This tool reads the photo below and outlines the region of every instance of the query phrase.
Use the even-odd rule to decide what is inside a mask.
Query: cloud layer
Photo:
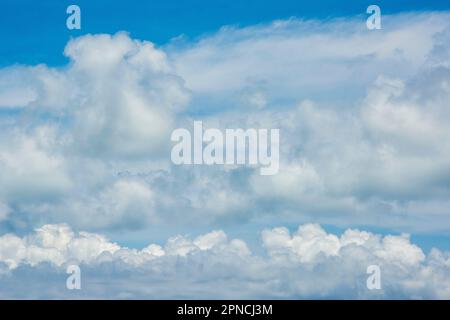
[[[300,225],[298,230],[291,234],[287,228],[281,227],[263,230],[260,245],[266,250],[260,255],[252,253],[244,241],[237,239],[229,239],[223,231],[218,230],[193,238],[180,235],[170,238],[163,246],[152,244],[139,250],[122,247],[98,234],[74,231],[66,225],[46,225],[23,237],[8,234],[0,237],[0,282],[7,284],[0,289],[0,297],[11,297],[8,286],[26,281],[30,282],[31,291],[14,292],[13,297],[27,298],[36,293],[38,298],[54,298],[58,297],[87,298],[99,297],[118,298],[174,298],[190,297],[205,298],[213,296],[217,298],[364,298],[372,299],[387,298],[450,298],[450,254],[434,249],[427,255],[417,246],[411,243],[408,235],[384,236],[350,228],[340,235],[328,233],[317,224]],[[65,290],[66,267],[73,264],[81,265],[82,288],[78,291]],[[370,264],[381,267],[381,290],[370,290],[366,288],[367,268]]]
[[[70,40],[64,51],[70,62],[60,67],[16,65],[0,69],[0,253],[3,297],[15,281],[37,280],[36,291],[10,293],[48,297],[58,294],[71,296],[63,287],[43,294],[37,274],[58,286],[65,265],[73,261],[83,264],[90,287],[80,294],[91,297],[172,297],[176,291],[183,297],[207,297],[219,284],[221,297],[234,297],[237,291],[244,297],[368,297],[449,298],[448,253],[435,249],[426,254],[406,236],[385,236],[350,229],[340,236],[327,233],[314,223],[343,227],[383,228],[393,233],[448,234],[450,185],[450,106],[450,14],[429,12],[383,16],[383,30],[369,31],[362,17],[314,21],[292,19],[243,28],[227,27],[194,41],[177,39],[160,49],[148,41],[132,39],[127,33],[87,35]],[[177,127],[191,128],[193,120],[201,120],[206,128],[280,128],[280,170],[276,176],[261,176],[256,168],[235,166],[174,166],[170,161],[170,133]],[[245,225],[251,230],[278,225],[303,225],[292,235],[284,227],[262,231],[260,247],[265,253],[257,256],[243,240],[229,240],[222,230],[191,239],[182,235],[169,239],[165,245],[151,245],[141,250],[124,248],[99,234],[119,238],[139,234],[139,242],[148,242],[146,235],[173,228],[184,234],[195,228],[206,230]],[[365,286],[367,265],[379,264],[383,271],[383,291],[370,293]]]

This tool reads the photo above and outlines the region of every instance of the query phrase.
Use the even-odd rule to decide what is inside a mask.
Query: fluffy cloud
[[[211,250],[220,253],[226,253],[245,256],[251,255],[244,241],[236,239],[228,241],[227,236],[223,231],[213,231],[193,239],[179,235],[169,239],[164,247],[155,244],[151,244],[140,250],[126,248],[110,241],[102,235],[86,232],[75,233],[66,223],[58,225],[45,225],[36,229],[33,233],[21,238],[13,234],[6,234],[0,237],[0,262],[6,264],[9,270],[13,270],[22,265],[36,266],[37,264],[46,262],[60,267],[70,263],[95,264],[119,260],[136,267],[154,259],[166,256],[179,256],[184,257],[198,252]]]
[[[125,157],[150,156],[165,146],[174,120],[174,114],[187,103],[189,96],[182,83],[181,79],[172,72],[164,52],[156,49],[152,43],[131,40],[126,33],[119,33],[113,36],[107,35],[89,35],[72,40],[67,44],[64,53],[72,61],[68,68],[62,69],[49,68],[44,65],[33,67],[13,67],[2,70],[0,77],[0,84],[5,83],[0,92],[1,107],[32,108],[37,114],[45,112],[62,117],[69,122],[68,127],[63,129],[69,130],[71,141],[70,147],[78,148],[85,154],[92,156]],[[15,100],[9,97],[15,92],[28,92]]]
[[[309,28],[318,39],[318,44],[312,46],[317,52],[306,61],[292,62],[296,57],[283,51],[286,59],[274,59],[271,66],[290,62],[292,69],[313,65],[316,72],[313,76],[327,81],[329,74],[313,64],[326,62],[333,57],[332,62],[351,69],[356,68],[365,75],[356,84],[353,77],[345,78],[346,72],[332,72],[332,76],[343,77],[332,82],[331,87],[324,84],[318,85],[320,93],[309,92],[300,81],[310,76],[293,79],[286,77],[283,81],[257,72],[266,72],[268,68],[247,68],[245,75],[253,75],[270,88],[287,83],[297,88],[285,93],[284,98],[298,97],[301,101],[286,109],[286,100],[274,95],[267,95],[272,102],[261,111],[249,110],[243,114],[229,113],[221,121],[221,127],[239,126],[281,128],[281,164],[279,174],[271,177],[261,177],[256,174],[251,175],[249,193],[260,196],[256,203],[272,203],[259,210],[272,212],[280,217],[283,212],[297,217],[336,224],[345,216],[343,226],[351,221],[367,224],[375,224],[408,230],[432,230],[441,229],[448,221],[448,214],[444,213],[449,193],[448,166],[450,132],[448,128],[448,83],[449,79],[448,56],[444,55],[449,27],[438,15],[414,16],[412,25],[404,22],[405,17],[397,16],[388,18],[389,27],[384,34],[368,34],[357,28],[354,21],[346,21],[335,27],[337,31]],[[305,26],[300,22],[295,21],[242,30],[223,30],[220,35],[209,38],[182,54],[180,60],[188,59],[187,67],[180,66],[180,71],[193,87],[199,86],[200,96],[216,95],[216,92],[195,82],[196,75],[189,73],[191,58],[200,65],[204,54],[208,57],[214,53],[214,48],[223,48],[222,60],[211,60],[209,67],[218,71],[216,79],[226,81],[228,72],[234,72],[220,63],[232,58],[225,53],[235,50],[248,51],[258,59],[265,50],[258,48],[259,43],[275,41],[274,51],[283,50],[283,43],[291,41],[299,47],[310,38],[310,33],[293,32]],[[417,29],[422,47],[411,47],[409,41],[399,41],[395,51],[389,44],[390,39],[399,38]],[[392,69],[389,61],[397,59],[397,52],[410,58],[401,60],[409,67]],[[364,64],[367,68],[347,62],[359,60],[359,50],[368,50],[370,58]],[[341,47],[329,51],[330,58],[322,54],[320,42]],[[346,87],[344,101],[336,93],[341,85]],[[361,41],[362,33],[371,42],[355,45],[352,41]],[[343,49],[350,47],[358,48],[349,53]],[[363,85],[366,89],[353,91],[358,85]],[[338,34],[345,31],[347,36],[344,40]],[[428,28],[431,21],[438,22],[433,28]],[[239,80],[241,73],[236,71],[233,76]],[[215,123],[214,115],[208,120]],[[346,62],[341,59],[345,51]],[[233,91],[233,86],[223,85]]]
[[[17,109],[17,116],[3,118],[0,143],[0,169],[3,173],[0,179],[0,198],[14,213],[10,222],[14,225],[23,225],[22,217],[31,214],[34,219],[42,215],[51,220],[65,221],[92,228],[125,228],[138,226],[154,220],[154,209],[155,201],[152,189],[143,179],[123,179],[120,173],[136,167],[138,172],[163,168],[158,162],[169,150],[169,137],[176,120],[176,114],[182,110],[190,98],[180,78],[174,74],[164,52],[155,48],[151,42],[131,40],[125,32],[114,35],[89,35],[69,41],[65,49],[65,54],[71,61],[67,68],[50,68],[44,65],[34,66],[18,66],[2,69],[0,73],[0,108]],[[2,209],[2,221],[7,211]]]
[[[290,236],[288,229],[284,228],[278,228],[264,231],[262,235],[263,243],[269,254],[274,257],[281,256],[289,256],[303,263],[309,263],[317,260],[320,255],[327,257],[337,257],[346,247],[357,246],[361,246],[370,251],[373,256],[380,259],[406,266],[411,266],[420,264],[425,258],[425,256],[421,249],[415,245],[411,244],[407,235],[381,237],[367,232],[349,229],[343,233],[341,237],[332,234],[328,234],[318,225],[313,224],[300,226],[294,235]]]
[[[417,245],[411,243],[408,235],[390,235],[384,236],[350,228],[340,235],[328,233],[317,224],[302,225],[291,235],[288,229],[281,227],[262,231],[261,243],[267,252],[260,255],[251,252],[244,241],[237,239],[230,240],[223,231],[218,230],[193,238],[179,235],[168,239],[164,246],[152,244],[140,250],[122,247],[98,234],[72,231],[67,225],[46,225],[23,237],[8,234],[0,237],[0,265],[4,265],[0,278],[3,284],[0,293],[1,297],[56,297],[167,298],[186,297],[259,298],[306,298],[310,297],[339,298],[450,298],[449,254],[433,248],[427,256]],[[65,265],[80,264],[82,272],[82,289],[76,293],[65,289]],[[368,265],[378,265],[381,270],[381,289],[372,291],[366,288],[367,270]],[[35,275],[27,292],[10,291],[9,284],[20,282],[24,273],[31,274]],[[45,281],[38,276],[45,275]]]
[[[449,112],[448,13],[426,13],[385,16],[382,31],[369,31],[359,18],[337,19],[324,22],[292,19],[243,28],[227,28],[187,45],[174,42],[161,49],[149,42],[131,39],[125,32],[112,35],[87,35],[71,40],[63,51],[71,63],[61,68],[39,66],[14,66],[0,69],[0,171],[0,229],[24,232],[44,223],[63,223],[92,232],[116,232],[141,229],[154,230],[160,226],[175,225],[186,230],[194,224],[205,226],[244,222],[295,223],[310,221],[344,226],[355,225],[381,226],[401,231],[442,231],[448,223],[449,169]],[[174,127],[192,125],[193,118],[202,120],[206,127],[233,128],[280,128],[281,164],[278,175],[263,177],[251,168],[233,167],[173,167],[170,162],[170,132]]]

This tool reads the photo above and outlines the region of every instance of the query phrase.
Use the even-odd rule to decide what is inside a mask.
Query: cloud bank
[[[151,244],[139,250],[120,246],[101,235],[85,232],[75,232],[66,225],[46,225],[23,237],[10,234],[0,236],[0,281],[5,284],[0,290],[0,297],[27,298],[34,295],[39,298],[105,298],[185,298],[189,297],[206,298],[213,296],[217,298],[339,298],[373,299],[386,298],[436,298],[445,299],[450,297],[450,253],[434,249],[427,255],[416,245],[411,243],[408,235],[381,235],[355,229],[348,229],[340,235],[328,233],[317,224],[302,225],[292,234],[284,227],[262,230],[260,244],[265,250],[259,255],[252,253],[244,241],[237,239],[229,239],[223,231],[217,230],[194,238],[178,235],[168,239],[164,245]],[[66,267],[73,264],[81,265],[82,290],[72,291],[65,289]],[[379,265],[381,272],[381,290],[370,290],[366,288],[367,269],[368,265]],[[10,293],[10,287],[28,281],[31,290]]]

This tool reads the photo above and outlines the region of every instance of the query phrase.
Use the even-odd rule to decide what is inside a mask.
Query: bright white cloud
[[[230,241],[222,230],[209,232],[192,240],[188,237],[179,235],[169,239],[164,247],[155,244],[151,244],[141,250],[131,249],[124,247],[110,241],[102,235],[88,232],[81,232],[75,233],[66,223],[58,225],[46,225],[36,229],[33,233],[21,238],[12,234],[5,234],[0,237],[0,261],[6,264],[10,270],[14,270],[22,264],[34,266],[40,263],[47,262],[59,266],[73,262],[91,264],[107,261],[105,255],[110,254],[111,260],[121,260],[136,267],[144,263],[166,255],[173,256],[185,256],[189,254],[194,254],[198,251],[216,250],[220,253],[227,252],[238,255],[250,255],[250,251],[242,240],[234,239]]]
[[[262,235],[262,245],[268,254],[257,255],[251,252],[244,241],[237,239],[230,240],[223,231],[218,230],[193,238],[179,235],[169,239],[164,246],[152,244],[140,250],[122,247],[98,234],[72,231],[67,225],[46,225],[23,237],[8,234],[0,237],[0,263],[7,266],[0,278],[7,284],[10,278],[20,282],[21,273],[30,268],[37,274],[46,273],[46,279],[33,278],[32,290],[18,295],[30,297],[30,292],[40,297],[51,297],[50,291],[64,297],[69,294],[67,290],[60,290],[57,284],[58,279],[64,283],[64,267],[69,264],[78,263],[83,271],[83,289],[78,294],[82,297],[106,296],[124,299],[123,293],[128,292],[127,298],[177,297],[179,291],[187,296],[206,297],[212,294],[216,297],[250,298],[273,297],[295,298],[299,297],[360,298],[449,298],[450,290],[450,254],[433,248],[427,256],[417,245],[411,243],[408,235],[379,235],[364,231],[349,229],[340,235],[328,233],[317,224],[301,225],[293,235],[285,227],[263,230]],[[371,291],[366,288],[366,270],[369,265],[377,265],[381,267],[382,290]],[[7,287],[1,287],[0,296],[8,296]],[[101,284],[103,289],[99,291],[95,284]],[[38,293],[39,286],[48,288]],[[56,287],[49,291],[49,283]],[[14,291],[10,296],[18,293]]]

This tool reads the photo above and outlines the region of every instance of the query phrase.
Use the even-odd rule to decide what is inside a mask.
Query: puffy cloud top
[[[450,254],[433,248],[427,257],[419,247],[411,243],[407,235],[396,236],[392,235],[383,236],[364,231],[349,229],[340,235],[328,233],[317,224],[301,225],[293,235],[284,227],[262,230],[262,244],[267,254],[257,255],[251,252],[244,241],[237,239],[229,240],[224,231],[218,230],[193,238],[180,235],[169,238],[164,246],[151,244],[142,249],[122,247],[101,235],[87,232],[75,232],[66,225],[46,225],[23,237],[7,234],[0,237],[0,263],[7,267],[0,276],[20,279],[21,271],[31,266],[38,272],[44,272],[53,279],[69,264],[80,264],[82,270],[88,270],[87,278],[93,277],[112,290],[110,294],[117,299],[124,290],[132,292],[131,297],[172,296],[174,291],[164,293],[157,283],[164,279],[171,289],[197,293],[225,295],[229,292],[235,297],[263,297],[267,294],[271,297],[332,297],[375,298],[385,297],[426,298],[448,298],[450,293]],[[373,292],[365,288],[366,270],[369,265],[378,265],[382,273],[382,290]],[[95,287],[91,287],[88,280],[83,288],[85,297],[96,296]],[[150,279],[160,279],[141,292],[139,282],[154,281]],[[214,283],[220,282],[227,278],[222,291],[216,292]],[[45,264],[53,265],[56,270],[46,269]],[[236,286],[243,288],[240,292],[233,291]],[[42,284],[39,278],[32,286]],[[107,279],[109,273],[114,279]],[[4,294],[0,288],[0,295]]]

